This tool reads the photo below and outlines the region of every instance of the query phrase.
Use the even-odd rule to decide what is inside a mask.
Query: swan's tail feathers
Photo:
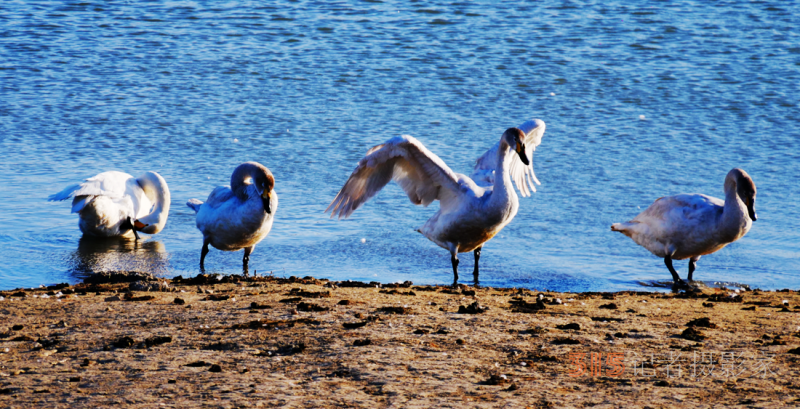
[[[194,199],[191,199],[186,203],[188,207],[189,207],[195,211],[195,213],[199,212],[201,205],[202,207],[203,202],[197,199],[192,198]]]
[[[73,196],[73,194],[82,186],[79,184],[75,184],[69,186],[63,190],[55,194],[48,196],[48,201],[62,201],[67,199]]]
[[[633,233],[633,229],[639,222],[624,222],[622,223],[616,223],[611,225],[611,230],[614,231],[620,232],[624,234],[630,238]]]

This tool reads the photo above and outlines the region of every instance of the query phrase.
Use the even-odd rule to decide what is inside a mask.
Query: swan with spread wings
[[[455,286],[458,281],[458,253],[473,252],[475,257],[474,282],[478,284],[478,264],[482,246],[513,219],[519,208],[518,197],[512,185],[512,179],[523,196],[529,196],[539,182],[535,175],[529,158],[540,143],[545,130],[544,120],[532,119],[515,128],[507,129],[496,144],[478,159],[471,177],[453,172],[442,160],[415,138],[405,135],[393,138],[369,150],[327,209],[333,217],[346,218],[384,187],[390,180],[394,180],[406,193],[413,204],[426,206],[438,199],[441,207],[418,231],[436,244],[450,252]]]

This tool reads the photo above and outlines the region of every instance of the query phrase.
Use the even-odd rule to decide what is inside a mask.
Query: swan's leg
[[[251,253],[254,247],[255,246],[252,246],[244,248],[243,267],[243,274],[246,278],[249,274],[249,269],[248,269],[250,253]]]
[[[456,287],[458,280],[458,267],[459,261],[457,256],[458,250],[458,245],[453,243],[449,243],[449,245],[451,256],[451,262],[453,270],[454,276],[453,286]]]
[[[666,255],[664,259],[665,264],[670,271],[672,275],[674,281],[673,288],[676,288],[680,286],[684,286],[685,285],[674,268],[672,263],[672,259],[670,255]]]
[[[688,279],[689,283],[693,281],[693,272],[695,271],[696,267],[696,262],[698,261],[699,257],[695,258],[696,257],[692,257],[689,262]]]
[[[208,245],[209,247],[210,239],[208,238],[204,238],[203,245],[201,252],[200,269],[202,273],[204,270],[204,260],[209,251]]]
[[[479,286],[479,261],[482,247],[478,247],[478,248],[474,250],[474,259],[475,261],[473,274],[474,278],[474,286],[477,287]]]

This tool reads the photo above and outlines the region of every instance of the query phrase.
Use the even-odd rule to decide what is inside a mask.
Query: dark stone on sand
[[[212,365],[211,365],[208,370],[210,372],[222,372],[222,369],[220,365],[216,364]]]
[[[789,354],[800,355],[800,347],[792,349],[791,349],[786,352]]]
[[[139,345],[140,348],[149,348],[155,346],[161,345],[167,343],[172,342],[172,337],[168,336],[156,336],[148,338]]]
[[[353,323],[344,323],[342,324],[345,329],[354,329],[362,327],[366,325],[367,323],[367,321],[363,321],[365,322]]]
[[[248,307],[252,310],[263,309],[271,309],[272,307],[268,305],[260,304],[256,302],[251,302],[250,307]]]
[[[361,340],[356,340],[353,342],[353,346],[366,346],[371,344],[371,340],[368,338],[367,339]]]
[[[691,321],[686,324],[686,326],[691,327],[717,328],[717,325],[710,322],[710,319],[707,317],[702,317],[704,318],[699,318]]]
[[[711,302],[733,302],[738,303],[743,302],[742,296],[740,294],[736,294],[732,297],[727,294],[714,294],[710,296],[706,301]]]
[[[229,299],[232,297],[229,295],[223,295],[211,294],[202,299],[202,301],[224,301]]]
[[[137,297],[132,294],[134,293],[129,292],[124,294],[124,297],[123,297],[125,301],[149,301],[155,299],[156,297],[151,295],[141,296]]]
[[[132,338],[128,336],[123,336],[117,340],[112,343],[112,346],[116,348],[128,348],[134,345],[136,341]]]
[[[151,273],[130,271],[128,272],[102,272],[94,273],[83,280],[83,283],[88,284],[100,284],[127,283],[139,281],[154,281],[158,279]]]
[[[25,327],[22,325],[15,325],[10,328],[14,331],[19,331],[23,329]]]
[[[712,303],[702,303],[702,306],[708,308],[713,308],[714,306],[714,304]]]
[[[282,299],[278,301],[280,302],[283,303],[294,303],[302,301],[302,297],[294,297],[292,298]]]
[[[183,366],[190,367],[202,367],[211,365],[211,364],[204,361],[197,361],[190,363]]]
[[[186,303],[184,299],[177,297],[176,297],[173,302],[174,304],[179,305],[184,305]]]
[[[514,297],[510,302],[512,311],[522,313],[535,313],[539,311],[544,310],[546,307],[540,298],[534,303],[530,303],[524,300],[520,297]]]
[[[68,382],[79,382],[81,381],[81,377],[79,376],[75,376],[77,377],[70,377],[68,380]]]
[[[423,335],[426,334],[430,333],[430,331],[425,329],[418,329],[414,331],[413,330],[413,334]]]
[[[328,311],[330,308],[318,305],[311,303],[301,302],[297,304],[296,308],[298,311],[307,312],[317,312]]]
[[[456,340],[456,344],[461,345],[465,344],[465,341],[464,340],[459,338],[459,339]]]
[[[614,303],[610,303],[608,304],[604,304],[599,306],[598,308],[603,309],[608,309],[617,310],[618,308],[618,306]]]
[[[562,330],[580,330],[580,325],[577,323],[571,323],[567,324],[561,325],[556,325],[556,328]]]
[[[285,356],[297,354],[304,352],[306,349],[306,345],[303,343],[299,343],[295,344],[289,344],[281,345],[272,353],[275,355],[283,355]]]
[[[656,381],[654,384],[654,386],[664,387],[668,387],[671,386],[669,382],[665,380],[659,380],[661,381]]]
[[[462,293],[463,295],[468,296],[474,296],[476,295],[476,291],[472,290],[463,290]]]
[[[683,331],[683,332],[680,336],[681,338],[697,342],[706,339],[705,335],[692,327],[690,327]]]
[[[389,314],[410,314],[413,310],[409,307],[401,307],[397,306],[399,307],[383,307],[378,309],[378,312],[381,312]]]
[[[625,320],[621,318],[607,317],[590,317],[591,320],[595,322],[602,322],[606,321],[607,322],[624,322]]]
[[[380,288],[381,284],[377,282],[364,283],[362,282],[352,281],[348,280],[348,281],[335,282],[338,287],[347,288],[349,287],[354,288]]]
[[[312,291],[306,291],[299,288],[294,288],[296,289],[291,289],[287,295],[303,297],[304,298],[327,298],[331,297],[331,292],[329,291],[316,292]]]
[[[355,303],[349,300],[343,299],[345,300],[341,300],[336,304],[339,305],[350,305]]]
[[[405,281],[402,283],[396,283],[384,284],[380,286],[383,288],[409,288],[414,284],[410,281]]]
[[[486,312],[489,308],[484,306],[480,306],[477,301],[466,307],[460,305],[457,313],[462,314],[478,314]]]
[[[559,337],[550,342],[555,345],[575,345],[580,344],[582,343],[578,340],[572,338],[566,337]]]
[[[224,351],[235,351],[240,349],[240,344],[233,342],[220,342],[207,345],[202,348],[203,350]]]
[[[391,295],[398,295],[417,296],[415,295],[417,294],[412,291],[399,291],[395,289],[392,289],[388,290],[381,290],[380,293]]]
[[[502,385],[509,383],[509,380],[504,376],[493,374],[488,378],[480,383],[484,385],[489,385],[493,386]]]

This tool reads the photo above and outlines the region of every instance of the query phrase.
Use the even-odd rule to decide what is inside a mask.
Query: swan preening
[[[137,178],[126,173],[115,171],[101,173],[78,184],[72,185],[59,192],[48,197],[49,201],[65,200],[73,196],[72,212],[79,214],[79,228],[85,235],[99,237],[133,236],[138,239],[137,231],[149,234],[156,234],[163,229],[167,221],[171,197],[166,181],[157,172],[146,172]]]
[[[243,271],[247,274],[249,257],[255,245],[267,236],[272,226],[278,203],[277,195],[274,191],[274,178],[269,169],[256,162],[247,162],[238,166],[232,174],[230,186],[217,186],[208,197],[205,203],[197,199],[190,199],[186,204],[196,212],[196,225],[203,235],[203,244],[199,268],[204,269],[204,259],[209,251],[208,245],[224,251],[235,251],[244,248]]]
[[[672,275],[675,286],[685,285],[673,267],[672,260],[689,259],[688,281],[692,281],[693,272],[700,257],[717,251],[746,234],[750,229],[753,221],[757,220],[755,209],[756,187],[750,176],[742,169],[734,168],[727,175],[724,183],[725,201],[700,194],[682,194],[660,198],[632,220],[628,222],[612,224],[611,230],[621,232],[657,256],[662,258]]]
[[[384,187],[390,180],[394,180],[406,193],[413,204],[426,206],[435,200],[440,200],[440,208],[418,231],[436,244],[450,252],[455,286],[458,280],[458,253],[473,251],[475,259],[474,280],[478,285],[478,263],[482,246],[514,218],[520,205],[512,183],[512,179],[523,196],[528,196],[538,183],[528,158],[540,143],[545,130],[545,123],[538,118],[524,123],[517,128],[509,128],[502,135],[499,142],[478,159],[471,178],[454,172],[437,156],[424,147],[422,143],[410,136],[395,137],[369,150],[326,210],[331,212],[331,217],[347,217]]]

